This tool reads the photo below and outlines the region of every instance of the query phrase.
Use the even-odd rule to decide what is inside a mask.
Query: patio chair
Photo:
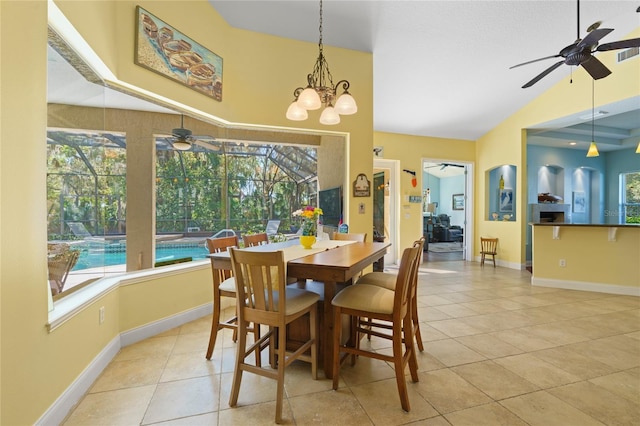
[[[106,243],[105,238],[93,236],[86,228],[84,224],[80,222],[67,222],[68,227],[74,235],[80,239],[88,241],[95,242]]]
[[[50,284],[52,295],[56,295],[62,292],[69,273],[76,264],[80,254],[80,251],[75,249],[71,249],[69,245],[65,243],[61,243],[57,244],[48,244],[48,279]]]
[[[266,225],[265,232],[268,236],[276,235],[278,232],[279,226],[281,221],[279,220],[269,220]]]

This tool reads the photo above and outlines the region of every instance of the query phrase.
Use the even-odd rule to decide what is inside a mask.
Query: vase
[[[300,244],[306,249],[311,249],[313,245],[316,241],[316,237],[314,236],[310,236],[302,235],[304,236],[300,236]]]

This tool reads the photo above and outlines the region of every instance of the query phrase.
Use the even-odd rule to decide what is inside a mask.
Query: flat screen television
[[[319,191],[319,207],[323,210],[322,221],[323,225],[338,227],[340,221],[342,217],[342,187],[335,187],[333,188],[325,189]]]

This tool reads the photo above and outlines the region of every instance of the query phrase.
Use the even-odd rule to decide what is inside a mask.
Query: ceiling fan
[[[464,168],[465,166],[460,164],[444,163],[441,163],[433,165],[429,166],[423,168],[426,169],[437,167],[440,167],[440,170],[443,170],[448,167],[455,167]]]
[[[598,45],[598,41],[614,30],[606,28],[599,29],[601,22],[597,22],[591,25],[587,30],[588,33],[584,39],[580,39],[580,1],[577,0],[577,40],[573,43],[563,48],[558,54],[533,60],[512,66],[510,69],[548,59],[562,57],[562,60],[553,64],[524,85],[522,88],[530,87],[557,68],[564,64],[576,66],[581,66],[591,75],[594,80],[604,78],[612,72],[599,60],[592,54],[596,52],[613,50],[636,47],[640,47],[640,38],[624,40]]]
[[[194,137],[191,130],[184,127],[184,115],[181,115],[181,124],[179,128],[172,129],[171,136],[168,140],[175,150],[184,151],[190,150],[193,144],[198,145],[210,150],[216,151],[219,150],[219,146],[213,144],[213,139],[210,143],[199,138]]]

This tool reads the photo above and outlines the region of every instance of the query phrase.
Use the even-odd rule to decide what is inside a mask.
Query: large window
[[[640,172],[633,172],[621,174],[620,184],[621,190],[621,212],[623,216],[623,223],[627,223],[640,224]]]

